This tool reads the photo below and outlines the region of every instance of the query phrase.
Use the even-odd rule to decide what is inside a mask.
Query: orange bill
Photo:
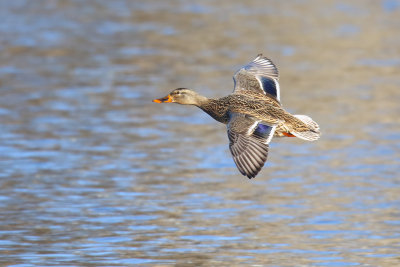
[[[172,101],[172,99],[170,95],[168,95],[164,97],[159,99],[154,99],[153,102],[158,103],[171,103]]]

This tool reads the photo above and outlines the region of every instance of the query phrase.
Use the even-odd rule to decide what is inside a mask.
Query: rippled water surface
[[[399,178],[400,134],[400,34],[400,2],[394,0],[372,1],[97,1],[0,1],[0,217],[0,265],[5,266],[167,266],[400,266],[400,182]],[[320,125],[324,136],[317,142],[310,143],[288,138],[272,141],[267,165],[255,179],[249,180],[240,175],[231,159],[225,128],[194,107],[151,103],[152,98],[165,96],[174,87],[190,87],[210,97],[220,97],[232,91],[232,73],[262,51],[279,66],[283,105],[291,112],[311,115]]]

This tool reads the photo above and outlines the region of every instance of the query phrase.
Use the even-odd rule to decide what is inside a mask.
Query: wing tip
[[[274,75],[277,76],[273,78],[276,78],[278,81],[279,79],[279,71],[277,65],[269,58],[265,56],[261,53],[259,53],[253,61],[254,62],[256,62],[270,66],[272,66],[274,70]]]
[[[231,151],[233,158],[238,170],[242,175],[247,177],[250,179],[255,178],[264,166],[267,160],[268,156],[269,144],[259,143],[258,142],[257,146],[249,145],[250,151],[242,151],[235,148],[231,146],[229,147]],[[252,154],[255,153],[256,157]]]

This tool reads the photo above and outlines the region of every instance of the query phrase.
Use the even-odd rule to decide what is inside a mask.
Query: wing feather
[[[233,159],[238,169],[241,173],[249,178],[254,178],[262,168],[267,160],[269,148],[269,143],[275,131],[275,127],[261,124],[253,119],[242,114],[235,114],[231,114],[230,120],[227,126],[228,130],[229,146]],[[254,127],[255,122],[257,125]]]
[[[278,101],[280,101],[280,90],[278,81],[279,77],[278,69],[272,61],[261,54],[259,54],[254,60],[249,63],[238,70],[233,77],[235,85],[234,92],[238,92],[238,93],[242,90],[251,90],[260,93],[267,94],[273,97]]]

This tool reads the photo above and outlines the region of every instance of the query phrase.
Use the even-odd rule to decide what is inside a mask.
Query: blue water
[[[400,264],[400,185],[398,177],[400,148],[399,107],[400,102],[397,51],[398,45],[398,1],[378,1],[367,5],[362,1],[321,3],[317,1],[289,3],[257,1],[238,3],[227,1],[212,2],[102,1],[83,3],[72,1],[5,1],[0,4],[0,122],[0,264],[6,266],[201,266],[396,266]],[[290,138],[273,140],[266,166],[255,179],[249,180],[239,174],[230,155],[225,127],[194,107],[151,103],[152,99],[165,96],[172,88],[187,86],[213,98],[231,93],[233,73],[261,51],[279,65],[282,103],[289,111],[312,116],[321,125],[322,137],[318,142],[309,143]]]

